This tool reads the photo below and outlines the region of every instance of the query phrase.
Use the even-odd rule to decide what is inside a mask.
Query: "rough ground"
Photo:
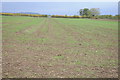
[[[118,76],[118,69],[117,71],[118,65],[118,33],[117,22],[113,21],[105,21],[82,19],[66,19],[42,18],[20,17],[3,16],[3,35],[2,33],[3,41],[3,49],[2,60],[3,58],[2,72],[3,78],[36,78],[114,78],[112,77],[117,78]]]

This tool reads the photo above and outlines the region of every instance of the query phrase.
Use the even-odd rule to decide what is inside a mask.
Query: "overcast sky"
[[[116,2],[3,2],[2,5],[2,12],[10,12],[14,13],[25,12],[33,12],[41,14],[54,15],[79,15],[79,13],[78,13],[80,9],[87,8],[98,8],[100,9],[101,15],[117,15],[118,13],[118,3]]]

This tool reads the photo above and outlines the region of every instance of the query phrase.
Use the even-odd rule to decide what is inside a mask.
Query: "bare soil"
[[[87,46],[82,42],[90,42],[98,38],[93,38],[85,37],[77,28],[69,27],[69,25],[66,25],[54,19],[45,19],[41,25],[39,25],[38,29],[37,27],[35,32],[32,32],[32,34],[28,34],[25,30],[35,27],[34,25],[28,28],[22,30],[13,35],[10,35],[3,39],[3,64],[2,68],[3,73],[2,74],[3,78],[117,78],[118,76],[118,72],[117,68],[119,67],[106,62],[106,61],[110,60],[108,61],[116,60],[118,55],[117,54],[117,47],[101,47],[93,45],[89,45]],[[100,37],[98,41],[104,42],[104,35],[96,35],[94,33],[95,37]],[[23,40],[16,39],[20,36],[28,36],[24,38],[27,39],[22,41]],[[104,52],[100,52],[98,55],[97,52],[101,51],[103,50],[107,52],[110,52],[109,55]],[[26,40],[29,38],[27,38],[29,35],[30,39],[31,40]],[[86,32],[87,35],[90,32]],[[68,41],[74,41],[69,43]],[[3,33],[3,35],[5,34],[7,33]]]

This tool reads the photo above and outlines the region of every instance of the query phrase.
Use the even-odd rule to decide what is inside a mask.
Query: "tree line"
[[[17,13],[0,13],[0,15],[9,16],[24,16],[37,17],[47,17],[47,15],[34,14],[29,14]]]
[[[79,15],[84,16],[91,18],[98,19],[118,19],[120,16],[120,15],[114,15],[116,16],[108,15],[100,15],[100,9],[98,8],[93,8],[89,9],[87,8],[83,8],[85,9],[80,9],[79,11]]]
[[[29,14],[17,13],[0,13],[0,15],[9,16],[23,16],[36,17],[50,17],[48,16],[55,18],[87,18],[87,17],[76,15],[72,16],[62,15],[46,15],[34,14]]]
[[[116,16],[108,15],[100,15],[100,9],[98,8],[93,8],[89,9],[87,8],[83,8],[85,9],[80,9],[79,11],[79,15],[67,16],[69,15],[48,15],[34,14],[30,14],[16,13],[0,13],[0,15],[11,16],[23,16],[36,17],[49,17],[49,16],[53,18],[86,18],[99,19],[116,19],[120,18],[120,15],[114,15]]]

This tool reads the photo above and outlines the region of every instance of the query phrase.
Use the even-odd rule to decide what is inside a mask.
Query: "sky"
[[[3,2],[119,2],[119,0],[0,0]]]
[[[115,1],[117,2],[112,2],[114,0],[108,0],[111,1],[111,2],[17,2],[11,1],[13,2],[7,2],[9,0],[6,0],[6,2],[5,1],[5,0],[3,1],[5,2],[2,2],[2,12],[10,12],[14,13],[25,12],[33,12],[41,14],[54,15],[79,15],[79,10],[85,8],[99,8],[100,10],[101,15],[117,15],[118,13],[118,4],[117,0]]]

